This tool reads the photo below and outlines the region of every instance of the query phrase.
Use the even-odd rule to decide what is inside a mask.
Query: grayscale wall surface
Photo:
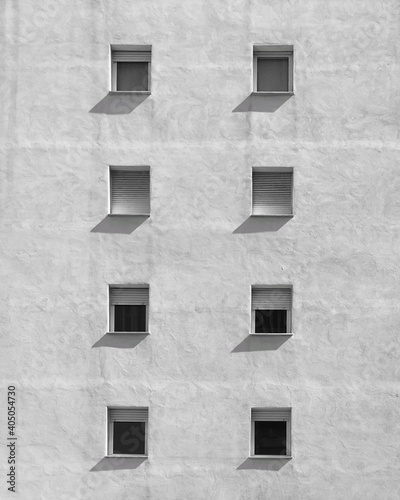
[[[177,1],[3,0],[1,8],[0,149],[0,307],[2,403],[9,384],[17,386],[17,494],[7,493],[5,451],[1,459],[1,498],[32,500],[145,500],[281,500],[400,499],[399,456],[399,419],[400,145],[400,5],[398,1],[288,0]],[[293,284],[293,337],[281,339],[249,337],[251,284]],[[108,216],[108,165],[149,165],[151,169],[151,217],[142,221]],[[108,336],[107,285],[111,283],[148,283],[150,287],[150,335],[144,338]],[[145,459],[106,459],[106,406],[149,406],[149,458]],[[251,171],[254,166],[294,166],[294,218],[251,219]],[[109,44],[147,44],[152,46],[152,94],[146,98],[109,94]],[[251,407],[292,407],[292,460],[249,460]],[[252,45],[257,44],[294,44],[294,93],[293,97],[252,97]],[[0,412],[0,441],[6,449],[6,409]]]

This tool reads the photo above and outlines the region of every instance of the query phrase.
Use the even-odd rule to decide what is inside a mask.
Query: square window
[[[251,421],[252,425],[251,438],[251,455],[258,457],[290,457],[291,453],[291,408],[253,408],[251,411]]]
[[[123,92],[150,92],[151,53],[151,46],[146,45],[142,46],[132,45],[111,45],[112,74],[112,91]]]
[[[284,335],[291,334],[291,319],[292,297],[292,291],[291,287],[285,286],[276,286],[272,287],[264,286],[252,286],[252,326],[251,333],[261,335],[265,334],[276,335]]]
[[[148,408],[108,408],[108,455],[124,455],[147,456],[148,426]]]
[[[252,173],[252,216],[285,216],[289,217],[293,215],[293,169],[289,167],[274,168],[264,167],[254,167]]]
[[[111,215],[150,215],[150,172],[149,167],[110,167],[110,211]]]
[[[254,92],[275,93],[293,93],[293,46],[257,45],[253,47],[253,66],[254,88]]]
[[[119,333],[148,333],[148,328],[149,289],[147,285],[135,286],[120,286],[114,285],[109,287],[110,309],[110,332]]]

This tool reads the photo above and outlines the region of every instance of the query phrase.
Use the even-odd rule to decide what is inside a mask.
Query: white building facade
[[[7,459],[2,457],[2,498],[78,500],[85,499],[218,500],[291,499],[394,499],[399,497],[399,277],[400,210],[399,3],[320,1],[167,1],[157,4],[143,0],[103,2],[53,0],[18,2],[4,1],[2,18],[1,149],[1,285],[0,298],[3,402],[9,385],[16,387],[16,495],[6,490]],[[7,410],[0,415],[4,450],[7,443]]]

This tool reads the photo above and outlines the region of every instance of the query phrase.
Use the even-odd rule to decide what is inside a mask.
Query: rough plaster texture
[[[18,493],[9,497],[31,500],[131,499],[172,500],[277,500],[400,499],[399,454],[399,277],[400,210],[399,143],[399,39],[400,5],[398,1],[286,0],[177,1],[3,0],[1,22],[1,249],[0,313],[3,391],[12,382],[18,390]],[[290,283],[294,286],[293,337],[286,341],[249,338],[251,284]],[[294,166],[295,170],[295,218],[283,221],[250,221],[251,166]],[[151,165],[151,218],[144,221],[107,219],[107,170],[109,165]],[[150,406],[149,459],[144,461],[105,459],[106,405]],[[287,100],[252,98],[252,43],[293,43],[295,47],[295,96]],[[293,406],[293,459],[286,462],[248,460],[251,406]],[[107,337],[107,283],[150,283],[150,336],[141,339]],[[109,95],[109,43],[153,44],[152,95],[144,100]],[[4,451],[1,458],[1,498],[6,498]],[[0,411],[1,443],[5,443],[6,411]]]

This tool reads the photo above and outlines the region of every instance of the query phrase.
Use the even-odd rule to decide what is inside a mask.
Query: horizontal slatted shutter
[[[148,422],[148,408],[108,408],[108,414],[109,422],[116,422],[114,421],[123,422]]]
[[[151,51],[118,50],[114,50],[112,53],[112,62],[151,62]]]
[[[291,415],[291,408],[253,408],[251,411],[251,415],[252,421],[286,421],[290,419]]]
[[[292,215],[292,173],[272,172],[257,172],[253,171],[253,215]]]
[[[292,288],[252,288],[252,310],[290,310],[292,301]]]
[[[291,51],[262,51],[254,50],[254,55],[258,57],[273,58],[278,57],[278,58],[291,56],[294,53]]]
[[[145,171],[111,170],[111,213],[123,215],[150,214],[150,171]]]
[[[269,44],[265,45],[261,44],[253,45],[253,51],[254,55],[275,55],[273,54],[280,55],[293,55],[293,51],[294,49],[293,45],[285,45]]]
[[[110,305],[149,305],[149,288],[142,287],[134,288],[114,287],[110,287]]]

